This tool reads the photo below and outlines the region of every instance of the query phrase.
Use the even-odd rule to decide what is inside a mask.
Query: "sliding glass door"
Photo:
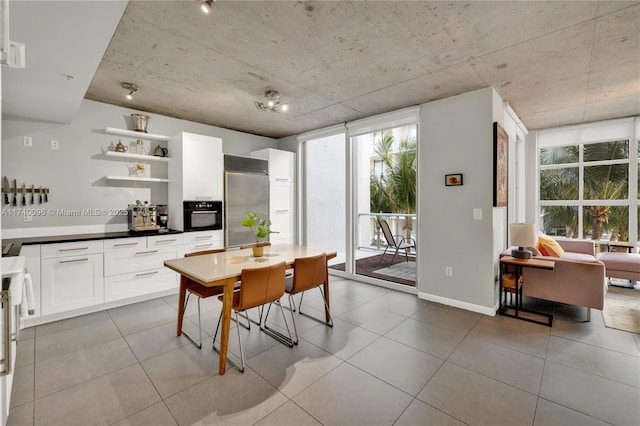
[[[416,165],[418,108],[411,108],[353,122],[300,137],[302,175],[300,188],[301,226],[302,244],[338,252],[338,257],[329,264],[333,271],[362,281],[412,292],[416,291],[416,199],[417,169]],[[387,238],[381,224],[388,225]]]
[[[416,227],[416,146],[417,126],[412,124],[375,131],[351,137],[353,181],[354,223],[354,243],[352,248],[355,261],[355,275],[379,279],[392,283],[415,287],[416,280],[415,245]]]
[[[303,161],[303,190],[301,195],[304,227],[303,236],[303,244],[312,247],[338,252],[338,257],[330,261],[330,265],[341,264],[344,271],[346,247],[346,166],[345,156],[346,150],[345,133],[307,141],[302,143]]]

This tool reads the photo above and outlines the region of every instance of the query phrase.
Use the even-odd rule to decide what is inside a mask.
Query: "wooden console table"
[[[509,256],[500,257],[500,291],[499,314],[519,319],[544,325],[551,327],[553,320],[553,314],[549,314],[528,309],[523,308],[522,303],[522,287],[527,284],[522,279],[522,269],[525,267],[537,268],[551,270],[555,269],[555,262],[550,260],[530,258],[531,259],[519,259]],[[515,273],[512,282],[505,272],[505,268],[510,265],[515,267]],[[520,315],[521,312],[533,314],[547,318],[546,322]],[[507,305],[507,292],[515,293],[515,305]],[[509,309],[514,309],[514,315],[508,312]],[[504,303],[502,301],[504,293]]]

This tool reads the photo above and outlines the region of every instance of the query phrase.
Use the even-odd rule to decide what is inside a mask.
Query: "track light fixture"
[[[128,100],[132,100],[134,95],[137,91],[138,89],[136,85],[131,83],[123,83],[122,86],[125,89],[129,91],[126,97]]]
[[[265,103],[256,101],[254,102],[257,109],[265,111],[276,112],[286,112],[288,109],[288,104],[280,102],[280,93],[274,90],[268,90],[264,96],[269,100]]]
[[[201,2],[201,10],[206,14],[210,14],[212,10],[212,7],[213,3],[217,0],[205,0]]]

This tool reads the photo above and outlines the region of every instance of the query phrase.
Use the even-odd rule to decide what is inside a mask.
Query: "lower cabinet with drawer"
[[[222,231],[218,230],[211,230],[209,231],[203,231],[185,232],[183,235],[183,244],[178,252],[178,257],[183,257],[185,253],[188,253],[216,249],[224,248]]]
[[[103,254],[80,254],[76,256],[54,257],[41,260],[41,309],[42,315],[46,315],[58,313],[103,303],[104,299]]]
[[[153,293],[160,291],[178,289],[178,283],[177,274],[164,267],[164,260],[177,258],[177,250],[182,240],[181,235],[169,237],[165,236],[159,237],[142,237],[144,244],[132,244],[130,248],[126,246],[113,246],[110,250],[106,249],[104,254],[105,302],[110,302]]]

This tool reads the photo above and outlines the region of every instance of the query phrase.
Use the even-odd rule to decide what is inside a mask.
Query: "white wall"
[[[493,121],[502,121],[502,101],[492,87],[425,104],[420,109],[418,160],[419,165],[418,202],[418,245],[419,279],[418,286],[420,297],[493,315],[496,302],[496,246],[502,246],[505,233],[506,219],[506,208],[493,208]],[[451,173],[463,173],[464,186],[445,187],[444,176]],[[473,212],[475,208],[482,209],[483,220],[473,220]],[[445,266],[453,267],[453,277],[445,276]]]
[[[122,209],[137,199],[158,203],[167,203],[167,183],[141,183],[127,184],[105,181],[104,176],[126,174],[127,162],[105,160],[101,153],[120,139],[125,145],[136,139],[104,134],[105,127],[132,129],[130,114],[138,111],[92,101],[84,100],[72,123],[64,125],[41,122],[31,122],[2,118],[2,152],[1,173],[11,180],[16,179],[19,186],[23,183],[47,186],[51,189],[50,202],[44,206],[48,209]],[[277,142],[273,139],[154,114],[146,114],[151,117],[147,129],[149,133],[172,136],[182,131],[218,137],[223,139],[223,153],[249,156],[251,151],[266,148],[276,148]],[[65,216],[57,215],[35,216],[32,223],[24,223],[21,216],[6,215],[10,209],[3,205],[3,216],[2,227],[6,229],[88,225],[106,225],[123,226],[126,222],[125,217],[111,216]],[[167,165],[160,163],[150,163],[153,177],[166,177]],[[32,136],[33,147],[23,147],[22,136]],[[48,145],[51,138],[59,141],[60,150],[51,150]],[[145,141],[147,149],[155,147],[158,143]]]

